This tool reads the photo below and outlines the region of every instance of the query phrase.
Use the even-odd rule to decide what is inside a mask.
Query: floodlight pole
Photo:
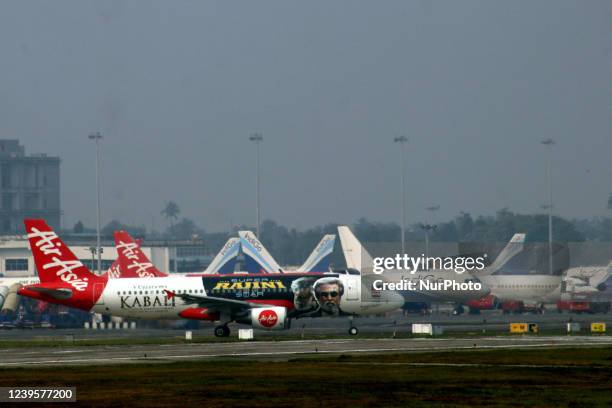
[[[250,135],[249,140],[256,142],[256,201],[257,221],[257,225],[256,230],[258,239],[261,239],[260,234],[260,227],[261,223],[260,216],[261,218],[260,207],[260,143],[263,142],[263,136],[259,133],[254,133]]]
[[[97,239],[97,244],[96,248],[97,256],[97,265],[98,275],[102,275],[101,258],[101,254],[102,252],[101,247],[100,216],[100,207],[101,209],[100,200],[100,151],[99,144],[103,137],[99,132],[88,135],[89,139],[94,141],[96,145],[96,181],[97,203],[96,221]]]
[[[552,191],[551,170],[552,152],[552,148],[555,143],[553,139],[549,138],[540,142],[547,147],[548,151],[547,164],[547,173],[548,195],[548,229],[549,263],[549,274],[553,276],[553,254],[552,250],[553,246],[553,237],[552,214],[553,205],[552,200]]]
[[[394,137],[394,143],[400,143],[401,171],[401,242],[402,254],[405,254],[405,224],[406,220],[405,209],[405,155],[404,144],[408,142],[408,138],[404,136]]]

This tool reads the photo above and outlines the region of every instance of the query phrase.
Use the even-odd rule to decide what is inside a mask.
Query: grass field
[[[422,406],[452,405],[462,407],[487,406],[595,407],[612,406],[612,347],[600,348],[470,351],[434,353],[369,355],[345,355],[323,358],[303,358],[282,362],[264,362],[225,360],[198,362],[142,365],[16,369],[0,369],[0,386],[76,386],[78,403],[65,405],[158,407],[167,406],[244,407],[277,406],[305,407]]]

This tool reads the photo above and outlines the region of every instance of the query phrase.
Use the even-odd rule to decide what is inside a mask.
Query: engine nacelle
[[[0,286],[0,311],[9,292],[9,287],[7,286]]]
[[[250,310],[250,324],[255,328],[269,330],[281,330],[289,328],[289,320],[287,316],[287,309],[284,307],[263,307],[259,308],[254,308]]]
[[[5,299],[2,307],[2,311],[14,312],[17,310],[20,300],[20,296],[18,295],[18,291],[23,285],[16,283],[11,285]]]

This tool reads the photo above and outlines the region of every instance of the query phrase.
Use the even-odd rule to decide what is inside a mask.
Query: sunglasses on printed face
[[[328,292],[320,292],[320,296],[323,297],[336,297],[340,294],[339,293],[338,291],[332,291]]]

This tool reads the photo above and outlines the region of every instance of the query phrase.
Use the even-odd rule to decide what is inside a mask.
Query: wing
[[[58,299],[68,299],[72,297],[72,291],[67,288],[49,288],[41,286],[27,286],[26,289],[44,294],[52,297]]]

